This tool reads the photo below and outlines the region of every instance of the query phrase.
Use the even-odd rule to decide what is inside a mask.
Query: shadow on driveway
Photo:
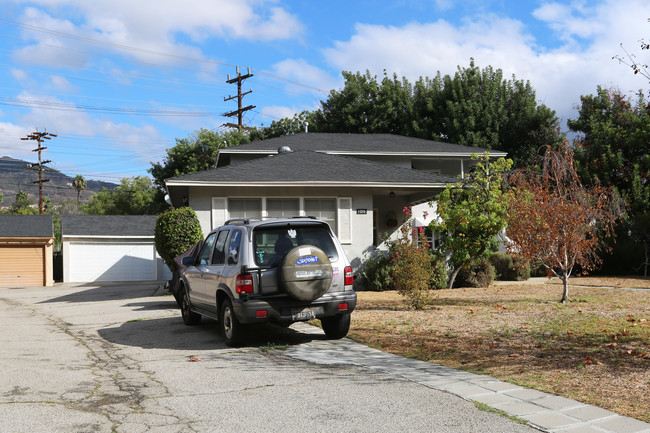
[[[229,348],[225,344],[223,336],[216,321],[204,318],[203,323],[198,326],[185,326],[180,315],[176,317],[170,317],[129,321],[116,327],[99,329],[98,333],[101,337],[112,343],[143,348],[160,349],[198,350],[222,349]],[[295,345],[306,343],[315,340],[323,340],[327,338],[323,335],[316,335],[304,333],[290,328],[285,328],[270,324],[249,326],[246,330],[247,336],[242,347],[253,347]]]
[[[111,282],[97,283],[75,284],[63,284],[61,289],[70,291],[70,293],[54,298],[42,301],[39,303],[49,303],[66,302],[70,303],[89,302],[96,302],[127,299],[133,299],[153,296],[165,283],[161,281],[148,281],[146,282]],[[87,287],[89,289],[78,291],[83,287]]]

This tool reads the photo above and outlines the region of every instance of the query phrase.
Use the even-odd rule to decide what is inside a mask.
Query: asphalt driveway
[[[255,431],[273,432],[304,431],[326,432],[337,431],[530,432],[535,430],[493,413],[479,410],[471,403],[460,398],[381,371],[348,365],[319,365],[289,357],[283,349],[288,346],[304,350],[325,339],[319,330],[304,332],[305,325],[285,329],[273,326],[254,329],[250,344],[237,350],[226,347],[215,323],[207,320],[199,327],[185,327],[172,296],[154,296],[158,287],[150,282],[94,285],[58,285],[54,287],[0,288],[0,314],[4,329],[0,337],[0,432],[188,432]]]

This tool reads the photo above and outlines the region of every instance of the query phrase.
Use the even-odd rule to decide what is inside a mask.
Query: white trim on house
[[[326,196],[280,196],[264,197],[257,195],[239,195],[230,197],[212,197],[211,222],[211,230],[223,225],[231,218],[228,200],[233,199],[259,199],[261,202],[261,217],[274,216],[268,214],[267,200],[282,199],[297,199],[299,207],[298,212],[298,216],[307,216],[307,212],[305,209],[305,199],[322,200],[335,200],[336,206],[336,228],[337,236],[342,244],[352,244],[353,237],[352,222],[352,203],[353,201],[351,197]],[[215,205],[224,207],[215,209]]]
[[[448,184],[443,182],[431,183],[383,183],[361,182],[337,182],[325,181],[321,182],[311,181],[308,184],[302,183],[298,186],[306,188],[311,187],[362,187],[366,188],[370,187],[379,188],[413,188],[420,189],[443,188]],[[239,187],[265,187],[269,186],[276,187],[297,187],[296,182],[286,181],[288,182],[234,182],[220,181],[218,186]],[[185,186],[189,187],[194,186],[212,186],[216,183],[213,181],[166,181],[166,186]]]
[[[332,155],[374,156],[421,156],[430,157],[453,158],[463,157],[467,158],[471,158],[472,155],[478,154],[478,152],[372,152],[368,151],[364,152],[354,151],[330,151],[322,149],[312,151]],[[226,154],[248,154],[271,155],[277,154],[277,151],[273,150],[241,150],[230,149],[226,150],[221,150],[220,153]],[[497,151],[490,151],[490,157],[506,157],[508,153]]]

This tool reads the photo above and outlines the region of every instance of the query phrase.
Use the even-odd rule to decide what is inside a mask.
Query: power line
[[[238,66],[233,64],[179,55],[114,43],[72,34],[57,31],[37,26],[27,24],[11,20],[4,18],[0,18],[0,22],[4,22],[10,25],[31,30],[55,35],[94,44],[142,54],[147,54],[206,64],[228,66]],[[298,81],[285,78],[261,69],[253,68],[253,70],[260,74],[276,80],[288,83],[297,86],[302,87],[322,93],[327,95],[328,91],[302,83]],[[29,43],[31,41],[4,35],[0,36],[22,40]],[[68,48],[45,44],[39,43],[43,45],[58,48],[66,49]],[[100,54],[81,51],[86,54],[98,55]],[[156,65],[163,67],[172,67],[165,65]],[[81,50],[72,50],[76,52]]]
[[[144,115],[151,116],[165,116],[196,117],[203,117],[213,115],[212,112],[202,111],[184,111],[162,110],[130,108],[107,107],[103,107],[88,105],[80,105],[65,103],[39,100],[23,99],[4,97],[0,97],[0,105],[17,106],[31,108],[36,108],[67,111],[96,111],[115,114]]]

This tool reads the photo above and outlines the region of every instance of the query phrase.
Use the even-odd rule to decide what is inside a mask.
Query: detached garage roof
[[[23,237],[50,238],[54,237],[53,230],[53,219],[52,215],[0,215],[0,237]]]
[[[220,184],[221,185],[285,185],[302,186],[313,185],[326,186],[381,186],[388,185],[395,186],[416,185],[422,187],[441,186],[458,181],[455,177],[405,168],[356,158],[302,150],[263,158],[171,178],[166,180],[167,186]]]
[[[154,237],[155,226],[157,217],[154,215],[63,215],[61,218],[62,232],[62,236],[101,237],[109,237],[113,238],[128,237]]]

